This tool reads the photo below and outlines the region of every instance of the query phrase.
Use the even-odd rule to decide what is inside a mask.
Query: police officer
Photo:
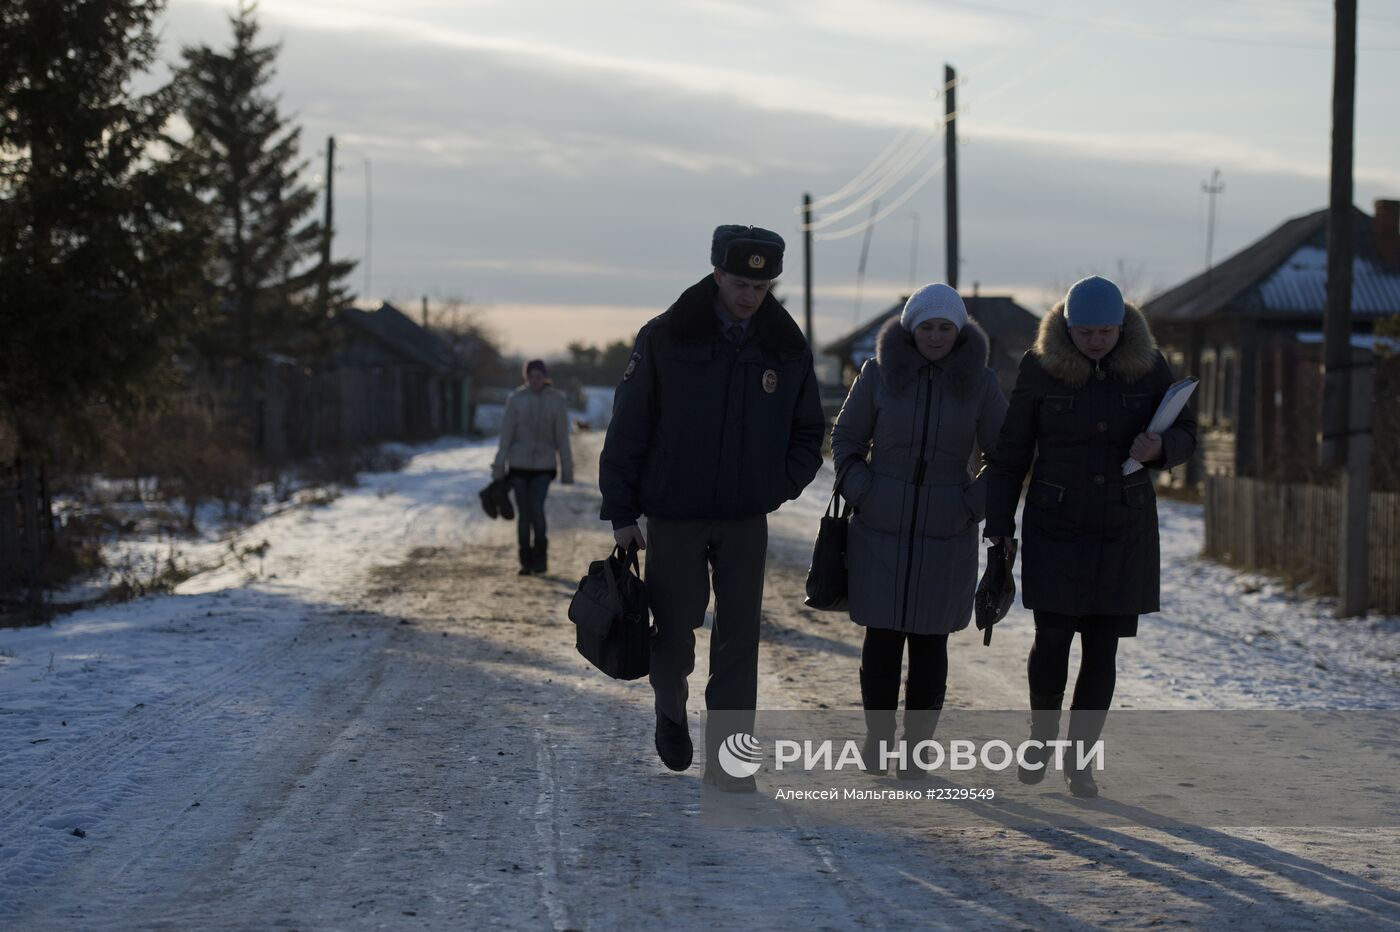
[[[695,629],[702,626],[713,580],[715,602],[706,708],[739,712],[708,728],[705,782],[730,791],[753,791],[753,780],[728,777],[714,762],[719,743],[736,730],[750,731],[756,702],[759,625],[767,544],[767,514],[801,493],[819,470],[825,427],[811,351],[797,324],[770,292],[782,269],[784,242],[775,232],[749,226],[724,225],[714,231],[711,250],[712,273],[684,291],[669,309],[642,327],[618,390],[600,461],[601,518],[612,521],[617,545],[647,548],[645,579],[657,632],[652,644],[650,681],[656,697],[656,749],[666,767],[681,772],[692,763],[693,749],[686,721],[687,677],[694,669]],[[646,515],[646,534],[637,524]]]

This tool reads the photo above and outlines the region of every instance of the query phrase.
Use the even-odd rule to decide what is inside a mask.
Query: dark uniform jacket
[[[1159,533],[1151,469],[1170,469],[1189,460],[1196,446],[1196,421],[1188,406],[1163,436],[1163,457],[1128,477],[1121,472],[1134,438],[1145,430],[1173,377],[1140,311],[1129,305],[1118,345],[1097,365],[1076,349],[1067,330],[1062,301],[1042,320],[1036,344],[1022,359],[1006,419],[988,463],[987,537],[1010,537],[1015,535],[1015,514],[1025,476],[1034,464],[1023,513],[1022,569],[1023,603],[1028,608],[1075,616],[1144,614],[1159,610]]]
[[[811,351],[794,320],[770,293],[750,321],[744,342],[737,346],[721,335],[715,308],[718,285],[710,275],[685,291],[668,310],[641,328],[623,380],[616,391],[612,417],[600,459],[601,517],[622,528],[644,514],[661,518],[735,518],[766,514],[799,495],[820,468],[825,427]]]

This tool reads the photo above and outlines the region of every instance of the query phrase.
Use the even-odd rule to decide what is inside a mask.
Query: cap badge
[[[760,270],[766,266],[766,258],[760,254],[751,254],[748,260],[748,265],[751,269]]]

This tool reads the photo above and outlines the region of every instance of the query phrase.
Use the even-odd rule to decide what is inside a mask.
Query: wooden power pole
[[[318,302],[322,315],[328,317],[330,313],[331,252],[333,233],[333,185],[335,160],[335,139],[330,135],[327,140],[327,156],[325,176],[325,194],[323,232],[321,247],[321,265],[318,288]]]
[[[952,66],[945,64],[945,83],[944,87],[945,109],[945,202],[947,274],[947,284],[955,290],[958,286],[959,254],[958,221],[958,191],[957,187],[955,82],[956,74]]]
[[[809,346],[816,353],[813,328],[812,258],[812,215],[810,194],[803,194],[804,276],[805,333]]]
[[[1334,63],[1330,199],[1327,221],[1327,303],[1324,327],[1325,382],[1319,460],[1322,466],[1343,466],[1341,485],[1343,520],[1340,532],[1338,578],[1340,594],[1336,613],[1345,617],[1365,615],[1368,605],[1369,562],[1370,436],[1370,367],[1355,358],[1359,355],[1351,345],[1352,318],[1353,210],[1353,156],[1356,24],[1356,0],[1335,0]]]

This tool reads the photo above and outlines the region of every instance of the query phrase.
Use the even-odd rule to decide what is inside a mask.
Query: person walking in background
[[[1196,422],[1188,407],[1161,436],[1144,432],[1173,377],[1140,310],[1125,303],[1117,285],[1097,276],[1076,282],[1041,322],[1036,343],[1022,359],[1003,429],[990,458],[986,536],[993,541],[1015,535],[1015,514],[1026,475],[1034,463],[1023,516],[1022,603],[1034,612],[1035,636],[1027,663],[1033,740],[1043,742],[1057,738],[1073,636],[1080,635],[1081,663],[1074,691],[1068,739],[1090,745],[1099,738],[1116,683],[1116,652],[1119,638],[1136,636],[1139,615],[1159,611],[1159,534],[1152,472],[1185,463],[1196,449]],[[1065,779],[1073,796],[1094,797],[1099,792],[1090,769],[1078,767],[1074,749],[1066,755]],[[1023,783],[1038,783],[1044,776],[1048,750],[1017,771]],[[1130,456],[1149,469],[1124,477],[1121,464]]]
[[[715,761],[718,748],[731,729],[751,731],[756,701],[760,614],[767,548],[767,514],[801,493],[821,467],[825,423],[810,349],[798,325],[770,292],[782,268],[784,241],[774,232],[750,226],[725,225],[714,230],[709,256],[714,271],[684,291],[668,310],[642,327],[617,393],[600,460],[601,517],[612,522],[617,546],[647,548],[645,582],[657,630],[652,642],[650,682],[655,694],[657,752],[667,768],[683,772],[692,762],[693,748],[687,725],[688,676],[694,668],[695,630],[703,625],[713,581],[715,607],[705,699],[708,710],[733,710],[733,728],[718,735],[714,716],[707,720],[705,782],[728,791],[754,791],[754,780],[729,778]],[[646,534],[637,524],[646,515]]]
[[[860,690],[868,730],[862,756],[867,771],[884,773],[882,750],[893,745],[904,652],[908,648],[904,730],[906,755],[897,772],[903,778],[925,775],[907,756],[917,742],[931,737],[947,690],[947,636],[968,626],[972,613],[978,563],[978,525],[984,513],[985,479],[970,480],[969,465],[975,444],[985,453],[996,441],[1008,406],[988,363],[989,341],[953,288],[939,282],[922,287],[909,298],[900,317],[886,323],[877,337],[875,358],[865,364],[851,388],[834,425],[832,448],[841,494],[855,506],[848,537],[849,615],[865,629],[860,668]]]
[[[508,478],[516,503],[520,575],[541,574],[548,571],[548,545],[545,502],[550,482],[557,476],[566,486],[574,481],[566,397],[551,385],[545,363],[537,359],[526,363],[523,369],[525,383],[507,399],[501,424],[499,445],[492,467],[492,479]]]

